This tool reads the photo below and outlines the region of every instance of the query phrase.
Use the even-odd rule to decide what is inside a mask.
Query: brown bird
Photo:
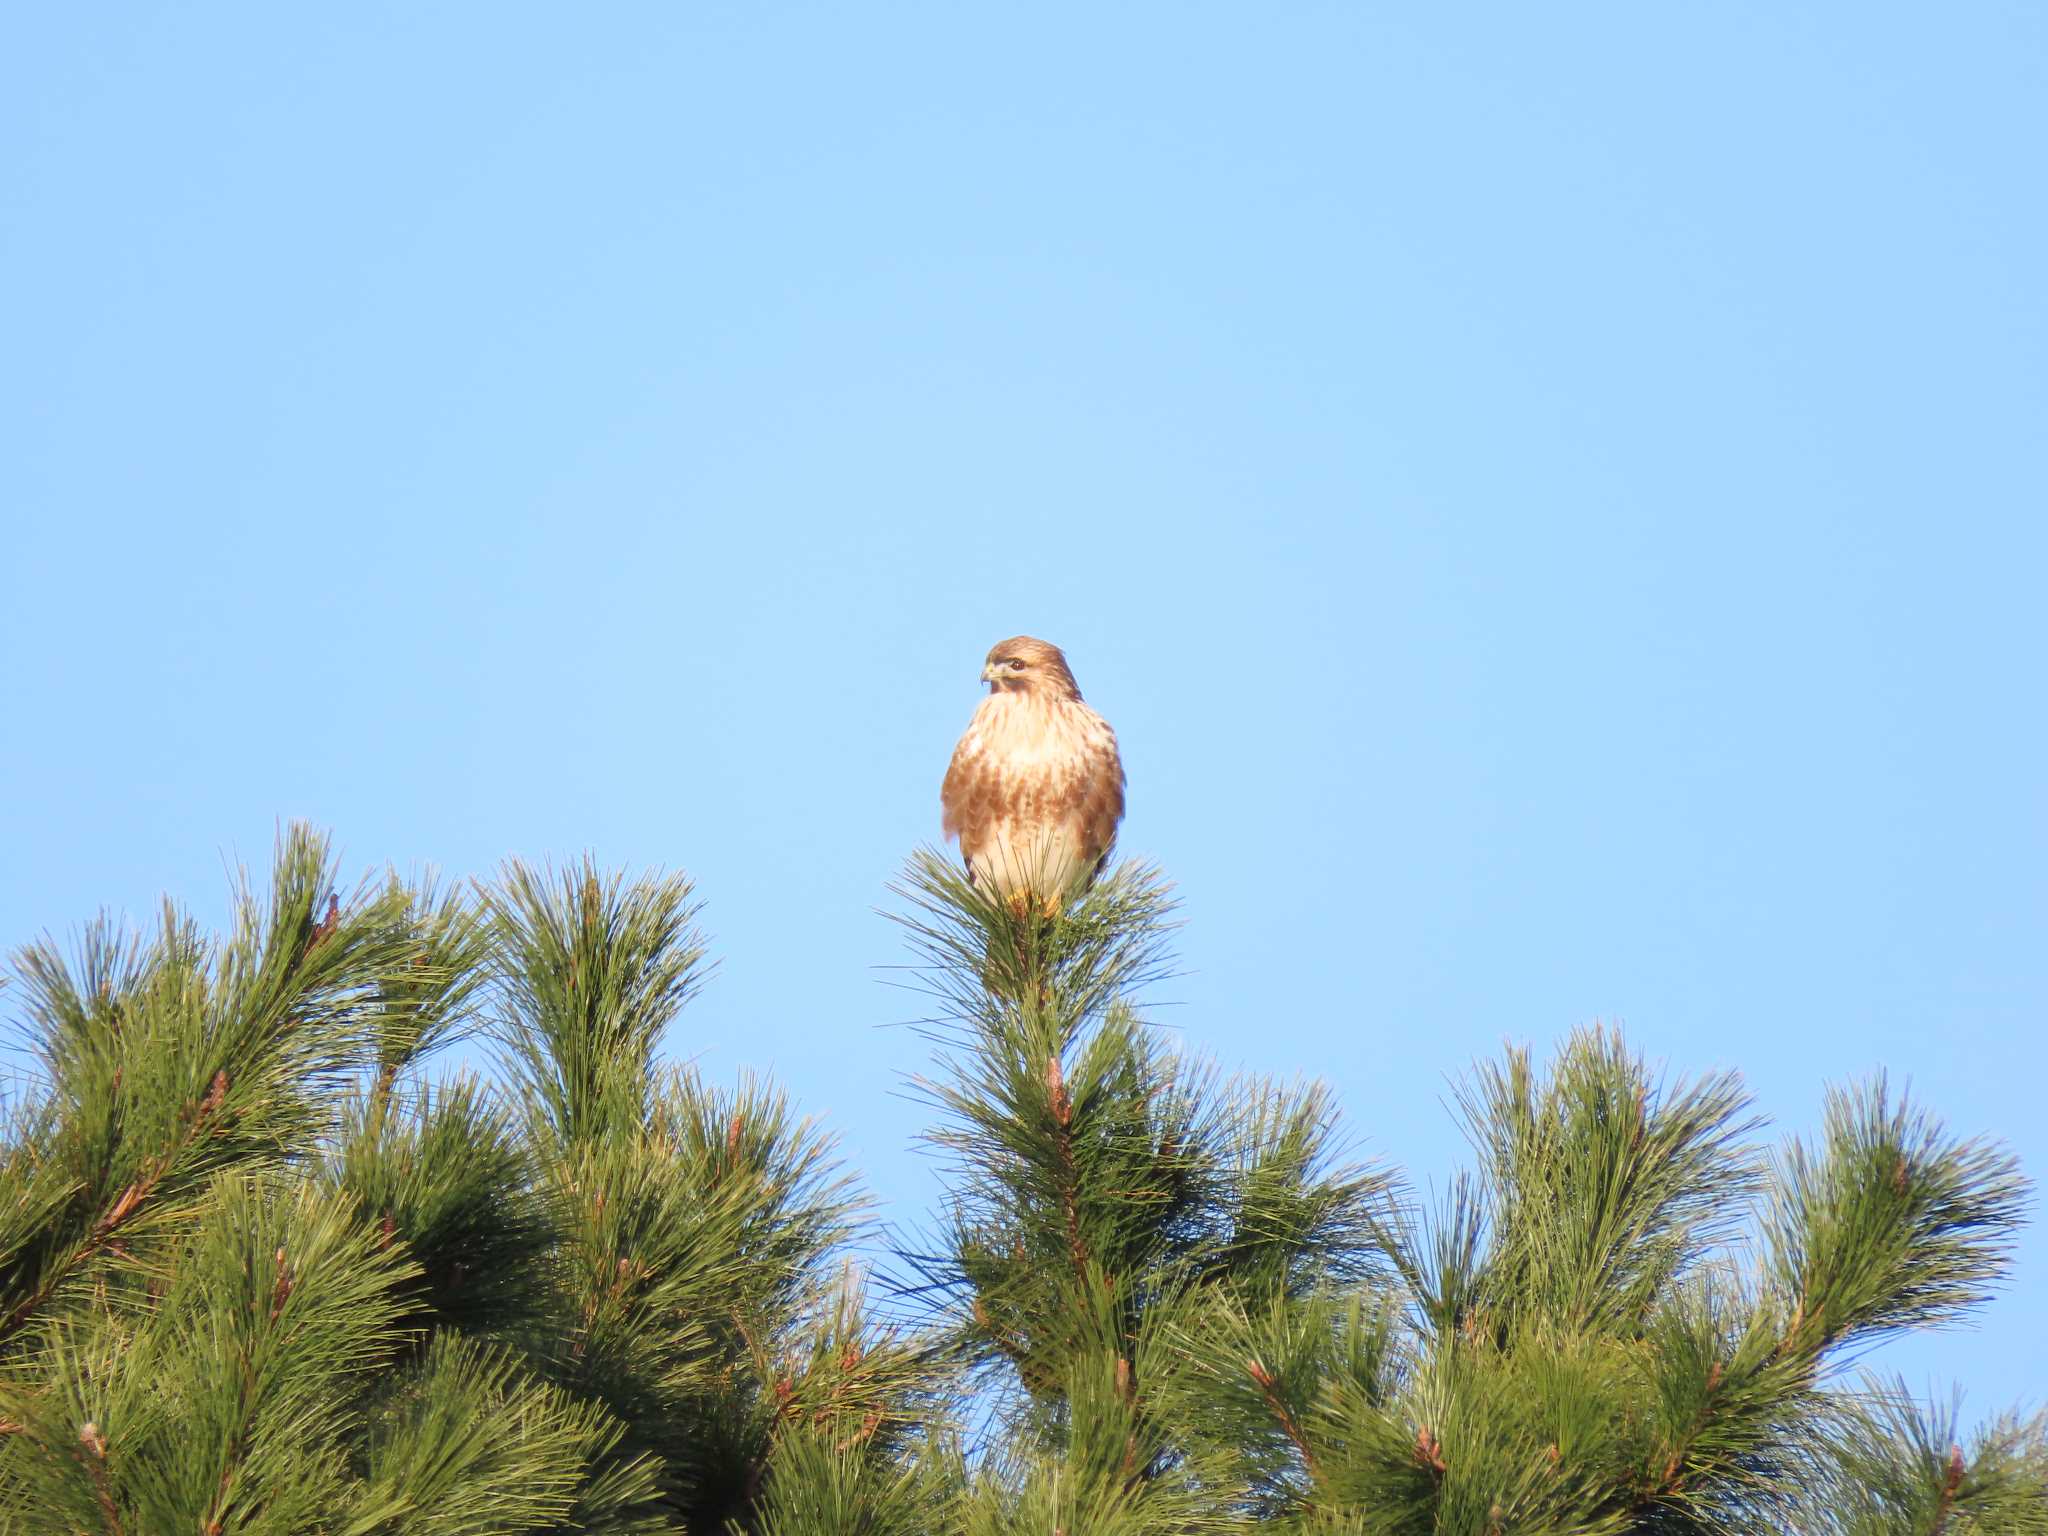
[[[1059,647],[1022,635],[993,646],[981,675],[990,688],[956,747],[942,787],[943,832],[957,838],[972,882],[1000,894],[1020,916],[1034,900],[1049,917],[1095,878],[1110,853],[1124,809],[1125,779],[1114,731],[1085,701]]]

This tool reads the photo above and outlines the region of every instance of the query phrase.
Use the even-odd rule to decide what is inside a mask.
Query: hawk
[[[1092,882],[1110,853],[1124,809],[1125,778],[1113,730],[1084,700],[1059,647],[1021,635],[993,646],[980,677],[990,686],[954,751],[942,788],[943,833],[958,838],[971,882],[998,893],[1020,916],[1035,900],[1048,917],[1056,914],[1070,896]]]

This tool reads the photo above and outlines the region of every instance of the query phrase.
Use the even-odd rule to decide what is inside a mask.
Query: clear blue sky
[[[892,1218],[914,1221],[934,1191],[900,1080],[925,1054],[880,975],[901,944],[873,910],[906,850],[937,833],[937,784],[991,641],[1022,630],[1057,640],[1122,738],[1133,787],[1124,843],[1179,879],[1188,916],[1171,1022],[1228,1065],[1329,1077],[1368,1149],[1439,1180],[1463,1158],[1441,1091],[1472,1057],[1609,1018],[1677,1072],[1736,1065],[1784,1127],[1811,1129],[1825,1080],[1884,1066],[1962,1130],[2000,1135],[2048,1177],[2044,569],[2048,569],[2048,10],[2018,0],[1956,6],[258,6],[17,8],[0,46],[0,941],[176,894],[218,920],[229,862],[264,862],[280,819],[331,827],[354,870],[393,861],[482,874],[508,853],[687,868],[723,967],[671,1044],[717,1076],[766,1068],[839,1130]],[[2048,1382],[2048,1241],[2037,1231],[1986,1327],[1876,1357],[1985,1411]]]

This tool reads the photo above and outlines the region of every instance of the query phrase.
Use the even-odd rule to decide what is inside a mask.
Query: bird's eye
[[[1021,671],[1025,669],[1025,663],[1023,660],[1014,658],[1007,661],[1007,665],[1011,671]]]

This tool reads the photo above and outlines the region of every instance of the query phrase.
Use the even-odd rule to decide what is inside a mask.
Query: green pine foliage
[[[1893,1334],[1954,1324],[2003,1282],[2029,1188],[1997,1146],[1958,1138],[1879,1079],[1831,1091],[1819,1140],[1774,1146],[1733,1075],[1662,1079],[1608,1030],[1574,1034],[1546,1065],[1520,1050],[1474,1068],[1455,1096],[1474,1162],[1431,1201],[1389,1169],[1358,1163],[1327,1087],[1228,1075],[1142,1015],[1143,989],[1169,971],[1174,901],[1156,870],[1125,863],[1053,917],[990,900],[936,852],[915,855],[895,888],[933,1053],[918,1092],[949,1193],[920,1236],[884,1243],[827,1137],[767,1082],[706,1083],[677,1021],[709,970],[688,880],[516,865],[469,889],[387,879],[345,889],[323,840],[294,828],[221,939],[169,908],[142,936],[102,917],[68,949],[40,940],[16,953],[6,998],[29,1063],[0,1141],[0,1533],[455,1536],[568,1531],[783,1536],[1199,1536],[1230,1531],[1488,1536],[1987,1536],[2048,1531],[2048,1419],[2008,1416],[1976,1427],[1852,1366]]]

